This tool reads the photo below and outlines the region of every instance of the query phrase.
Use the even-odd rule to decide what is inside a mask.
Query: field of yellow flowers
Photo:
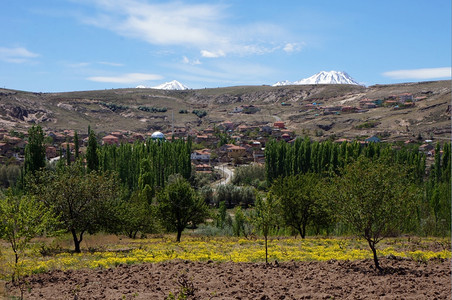
[[[76,254],[69,251],[70,244],[61,246],[58,240],[43,240],[34,242],[21,260],[20,271],[22,275],[43,272],[54,269],[109,268],[124,264],[154,263],[171,260],[207,261],[260,262],[265,261],[264,240],[257,238],[207,237],[203,236],[184,236],[181,243],[174,242],[174,237],[169,235],[162,235],[144,239],[138,239],[134,240],[125,238],[120,239],[101,235],[97,235],[86,241],[82,254]],[[274,237],[269,242],[269,261],[315,261],[338,260],[354,260],[371,258],[372,254],[365,241],[353,238],[321,238],[315,237],[306,239],[282,237]],[[451,258],[450,243],[450,238],[407,238],[386,239],[380,243],[378,252],[380,256],[393,256],[409,258],[419,261],[426,262],[433,258]],[[13,263],[13,254],[6,243],[2,243],[0,249],[0,279],[8,279]]]

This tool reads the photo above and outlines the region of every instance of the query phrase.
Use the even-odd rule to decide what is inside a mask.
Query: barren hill
[[[440,139],[450,139],[451,133],[450,119],[451,81],[426,82],[385,85],[376,85],[368,87],[353,85],[313,85],[272,87],[268,86],[243,86],[209,89],[177,91],[171,91],[151,89],[121,89],[58,93],[37,93],[0,89],[0,126],[7,129],[24,130],[36,123],[48,130],[76,129],[85,131],[89,124],[96,132],[105,133],[117,130],[125,130],[144,133],[155,130],[170,130],[173,117],[175,126],[199,129],[213,126],[227,120],[237,124],[262,125],[281,120],[285,122],[287,127],[300,135],[322,138],[331,136],[349,138],[369,136],[377,134],[389,140],[404,140],[418,137]],[[205,110],[208,115],[201,119],[190,112],[194,110]]]

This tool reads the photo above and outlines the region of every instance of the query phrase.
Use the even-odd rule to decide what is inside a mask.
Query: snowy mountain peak
[[[285,81],[276,83],[272,86],[295,85],[321,84],[347,84],[360,85],[354,79],[345,72],[335,71],[331,71],[327,72],[325,71],[321,71],[313,76],[293,82]]]
[[[164,83],[157,86],[151,87],[155,89],[172,90],[185,90],[189,89],[188,87],[175,80],[172,80],[174,81]]]
[[[188,87],[175,80],[172,80],[174,81],[164,83],[157,86],[151,87],[140,85],[136,86],[136,88],[150,88],[154,89],[171,90],[185,90],[189,89]]]

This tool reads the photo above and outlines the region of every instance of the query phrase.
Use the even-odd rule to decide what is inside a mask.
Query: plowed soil
[[[109,269],[89,269],[73,271],[53,271],[26,277],[25,299],[164,299],[171,294],[177,296],[186,287],[186,294],[192,294],[186,299],[451,299],[451,260],[432,260],[423,263],[407,259],[392,258],[381,258],[381,265],[385,268],[383,273],[374,271],[373,260],[313,262],[288,262],[280,263],[274,262],[268,265],[262,263],[202,262],[174,261],[154,264],[124,265]],[[10,294],[18,294],[16,288],[9,285]]]

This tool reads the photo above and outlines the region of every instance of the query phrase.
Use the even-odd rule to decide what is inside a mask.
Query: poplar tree
[[[98,156],[97,149],[98,146],[96,137],[94,131],[91,130],[89,133],[88,145],[86,155],[87,167],[88,171],[97,171],[99,167],[99,160]]]
[[[24,164],[25,174],[31,173],[33,174],[40,169],[45,167],[46,152],[44,144],[44,134],[42,129],[38,124],[37,126],[33,126],[29,129],[28,134],[28,143],[25,148],[25,160]]]

